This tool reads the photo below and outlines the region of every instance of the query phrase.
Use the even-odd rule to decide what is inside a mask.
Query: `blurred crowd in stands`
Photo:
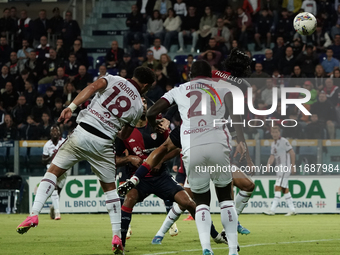
[[[221,0],[217,1],[199,0],[137,0],[126,20],[128,30],[124,34],[124,43],[120,46],[117,41],[112,41],[111,47],[95,67],[82,44],[81,30],[76,20],[72,20],[72,13],[67,11],[65,17],[61,17],[59,7],[48,11],[54,17],[47,19],[47,10],[40,10],[38,18],[30,18],[25,10],[18,11],[15,7],[5,8],[0,23],[0,91],[0,140],[29,140],[48,139],[51,125],[55,123],[63,109],[68,106],[80,91],[95,80],[109,73],[131,79],[135,67],[142,65],[147,66],[154,70],[157,80],[146,95],[149,107],[173,87],[189,80],[191,64],[198,59],[203,59],[209,62],[213,70],[223,70],[223,61],[232,48],[239,48],[244,50],[252,60],[251,71],[249,81],[253,89],[253,101],[255,109],[269,109],[272,104],[272,88],[277,87],[279,92],[282,86],[307,88],[311,93],[311,100],[304,105],[313,114],[307,117],[295,106],[288,107],[286,116],[281,116],[280,102],[276,111],[269,116],[255,116],[248,113],[245,118],[263,120],[270,118],[276,119],[275,123],[280,124],[284,118],[298,121],[298,125],[293,128],[283,128],[283,136],[298,139],[333,139],[337,137],[337,128],[340,128],[340,72],[339,68],[340,52],[340,1],[318,0]],[[313,13],[318,21],[315,33],[310,36],[302,36],[294,31],[292,23],[295,15],[303,10]],[[248,139],[269,138],[269,122],[261,128],[246,128]],[[87,106],[89,102],[85,102],[75,113],[69,122],[61,125],[64,137],[75,128],[78,111]],[[289,93],[288,98],[297,99],[305,96],[298,93]],[[180,125],[180,117],[176,114],[171,126]],[[169,55],[177,55],[172,60]],[[50,42],[51,34],[55,40]]]

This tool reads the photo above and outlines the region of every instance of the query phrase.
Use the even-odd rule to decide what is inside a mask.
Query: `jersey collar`
[[[128,81],[134,85],[139,93],[141,93],[141,89],[137,82],[131,79],[127,79]]]

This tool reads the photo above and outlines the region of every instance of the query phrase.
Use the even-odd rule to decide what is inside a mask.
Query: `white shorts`
[[[88,132],[78,125],[74,131],[59,149],[57,153],[52,162],[54,164],[59,167],[63,169],[69,169],[75,164],[80,161],[85,160],[89,162],[91,166],[92,171],[96,174],[100,181],[107,183],[111,183],[115,182],[115,175],[116,170],[115,163],[115,155],[113,149],[113,144],[112,140],[104,139],[97,136]]]
[[[190,190],[190,184],[188,182],[188,178],[186,177],[184,185],[184,188],[189,188]]]
[[[277,174],[277,176],[275,186],[278,186],[284,188],[288,188],[288,179],[290,175],[290,172],[285,172],[287,173],[281,173]]]
[[[209,191],[210,185],[210,181],[211,179],[215,186],[220,188],[225,187],[232,181],[232,174],[230,170],[230,166],[229,155],[230,151],[228,146],[223,144],[214,143],[212,144],[207,144],[200,146],[196,146],[189,149],[185,152],[182,158],[186,170],[188,181],[190,185],[192,192],[199,194],[205,193]],[[223,170],[223,171],[216,166],[228,168]]]

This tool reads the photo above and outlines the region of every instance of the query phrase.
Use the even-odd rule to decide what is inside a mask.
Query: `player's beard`
[[[144,112],[142,116],[141,115],[141,120],[144,121],[146,120],[146,114]]]

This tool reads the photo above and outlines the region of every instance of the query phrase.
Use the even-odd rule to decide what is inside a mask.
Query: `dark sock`
[[[143,177],[145,177],[146,176],[150,169],[150,166],[146,163],[144,162],[136,171],[134,175],[139,178],[140,181]]]
[[[164,200],[165,205],[167,213],[169,213],[169,212],[171,209],[173,205],[173,202],[169,200]]]
[[[128,208],[124,206],[122,206],[122,212],[121,210],[122,215],[121,226],[121,238],[123,246],[125,247],[125,244],[127,232],[131,221],[132,209],[133,208]]]
[[[212,238],[216,238],[219,233],[217,232],[213,223],[212,221],[210,234]]]

